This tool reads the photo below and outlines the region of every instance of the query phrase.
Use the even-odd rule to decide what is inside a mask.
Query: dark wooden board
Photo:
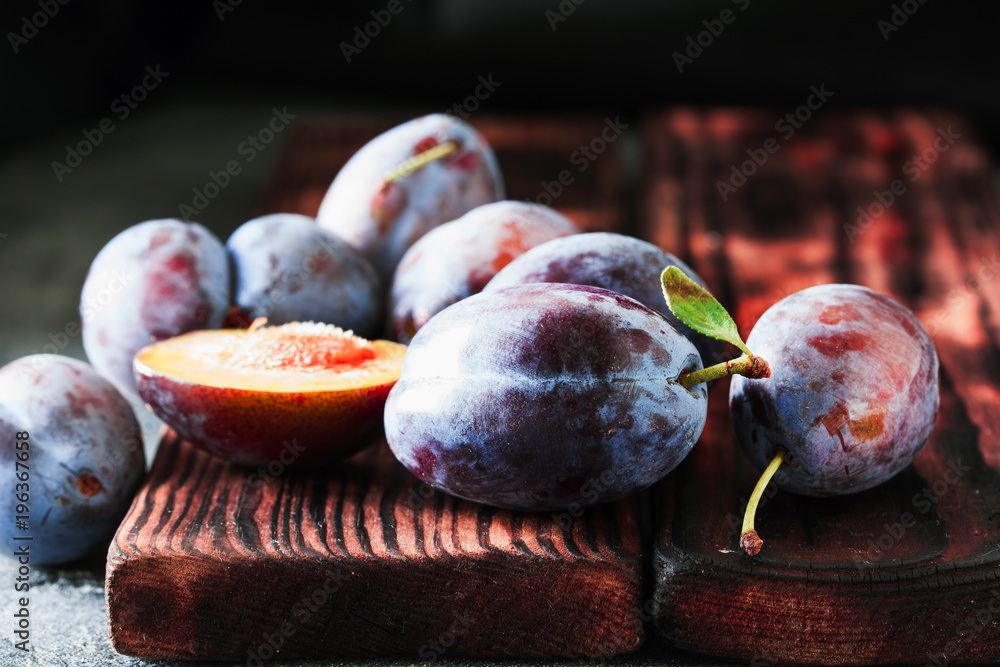
[[[735,444],[728,415],[728,381],[711,394],[708,425],[696,449],[658,489],[653,564],[658,635],[679,648],[763,664],[790,663],[830,664],[995,662],[1000,659],[1000,221],[989,158],[969,126],[953,115],[929,111],[854,112],[816,116],[787,139],[775,124],[784,115],[772,112],[680,109],[646,118],[649,178],[642,226],[650,238],[688,258],[733,312],[745,337],[764,310],[783,296],[812,284],[854,282],[884,291],[913,309],[931,332],[941,360],[941,411],[930,443],[910,467],[885,485],[853,496],[819,500],[777,492],[758,513],[757,526],[766,543],[755,559],[738,553],[738,520],[758,475]],[[778,150],[724,201],[717,182],[724,182],[770,138],[777,140]],[[895,180],[897,192],[883,214],[859,219],[858,207],[878,213],[879,196],[887,203]]]
[[[266,660],[269,642],[281,645],[280,657],[399,656],[427,659],[447,656],[606,657],[635,650],[644,638],[642,599],[643,568],[637,498],[585,512],[580,518],[501,511],[432,492],[397,463],[383,444],[327,471],[260,477],[207,456],[168,433],[163,439],[152,470],[112,544],[106,573],[110,637],[117,652],[149,658],[215,658],[248,661],[252,653]],[[609,149],[580,172],[572,161],[574,152],[601,134],[604,121],[538,117],[532,120],[484,119],[475,123],[496,150],[511,198],[535,200],[565,170],[572,170],[573,181],[551,203],[587,230],[631,231],[618,155]],[[345,161],[369,139],[396,123],[394,119],[344,118],[307,121],[294,126],[280,165],[261,198],[260,214],[283,211],[314,215],[331,181]]]
[[[107,596],[111,641],[117,652],[148,658],[212,658],[243,661],[271,657],[268,646],[280,645],[279,657],[406,656],[427,660],[446,656],[601,657],[637,649],[644,635],[639,613],[641,562],[635,498],[590,510],[575,520],[555,521],[550,515],[502,511],[430,491],[397,463],[383,442],[326,471],[264,475],[213,458],[167,432],[145,483],[111,545],[107,569]]]

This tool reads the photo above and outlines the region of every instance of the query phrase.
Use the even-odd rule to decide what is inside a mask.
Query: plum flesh
[[[385,412],[386,437],[395,456],[421,480],[455,495],[504,508],[543,511],[608,502],[635,493],[663,477],[681,461],[700,436],[706,417],[705,386],[684,389],[675,381],[680,374],[701,368],[701,359],[693,345],[662,315],[623,295],[595,287],[559,284],[530,284],[472,296],[440,312],[417,333],[405,356],[399,381],[390,393]]]
[[[461,217],[431,230],[407,251],[396,270],[392,287],[392,329],[395,340],[407,344],[416,332],[434,315],[450,305],[481,291],[493,277],[519,255],[540,244],[559,237],[577,233],[578,229],[569,219],[552,209],[541,205],[515,201],[502,201],[479,206]]]
[[[783,488],[802,495],[822,497],[854,493],[880,484],[904,469],[922,449],[931,434],[938,408],[938,359],[929,335],[912,313],[893,299],[863,286],[838,284],[816,286],[784,298],[763,314],[747,339],[747,346],[770,363],[772,376],[761,381],[735,376],[730,389],[730,410],[737,441],[750,460],[762,471],[782,446],[791,454],[774,481]]]
[[[56,564],[76,560],[110,538],[131,503],[143,475],[145,463],[141,428],[128,402],[115,387],[84,362],[56,355],[34,355],[15,360],[0,370],[0,462],[6,473],[0,476],[0,509],[8,519],[0,523],[0,538],[8,545],[29,545],[32,564]],[[27,492],[27,530],[16,529],[17,493]],[[15,470],[16,455],[22,454],[22,469]],[[16,536],[31,536],[31,542],[13,541]],[[27,434],[27,446],[14,445]]]
[[[726,343],[694,332],[676,318],[667,305],[660,286],[660,275],[667,266],[675,266],[703,288],[704,283],[694,270],[673,255],[650,243],[636,238],[614,233],[594,232],[559,238],[542,244],[529,250],[515,259],[498,273],[485,287],[484,292],[526,283],[564,283],[595,286],[617,292],[633,298],[663,315],[691,340],[701,355],[704,366],[731,359]]]

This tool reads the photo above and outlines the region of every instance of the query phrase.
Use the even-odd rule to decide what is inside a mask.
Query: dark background
[[[369,2],[287,3],[252,0],[144,2],[137,0],[71,0],[58,7],[58,12],[14,55],[8,33],[22,31],[22,18],[40,12],[39,2],[3,2],[0,19],[5,38],[0,46],[2,103],[1,148],[68,126],[77,129],[107,113],[109,102],[140,81],[145,66],[158,63],[172,75],[171,85],[145,106],[150,108],[194,91],[228,100],[247,93],[298,91],[316,100],[365,109],[443,110],[473,92],[477,76],[492,73],[503,89],[487,102],[489,112],[604,108],[627,114],[654,106],[684,103],[793,107],[804,102],[810,85],[824,84],[835,93],[831,106],[942,105],[965,111],[977,120],[994,146],[1000,144],[996,3],[948,3],[938,0],[843,2],[644,0],[563,0],[561,6],[575,10],[552,29],[546,11],[559,12],[560,0],[399,0],[403,10],[347,64],[339,43],[354,39],[354,29],[372,20],[370,10],[385,10],[388,0]],[[736,19],[680,74],[670,56],[728,7]],[[877,24],[905,4],[916,12],[885,40]]]

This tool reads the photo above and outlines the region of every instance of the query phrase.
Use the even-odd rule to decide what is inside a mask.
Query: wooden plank
[[[728,384],[723,382],[711,394],[708,427],[692,454],[658,490],[658,526],[653,561],[658,634],[674,646],[714,655],[773,663],[856,664],[989,662],[1000,659],[1000,358],[998,340],[1000,265],[989,271],[1000,248],[1000,216],[990,182],[989,162],[968,126],[952,115],[909,111],[818,115],[788,139],[725,201],[716,185],[776,133],[778,114],[681,110],[647,119],[651,172],[644,224],[654,240],[685,243],[681,251],[733,307],[744,336],[765,308],[789,292],[824,282],[857,282],[885,291],[912,308],[931,331],[941,359],[941,412],[931,441],[912,466],[886,484],[864,493],[833,499],[809,499],[778,491],[757,515],[766,543],[760,555],[752,559],[738,553],[738,523],[757,474],[735,445],[728,417]],[[933,156],[934,141],[950,126],[962,138]],[[672,206],[660,206],[657,192],[680,192]],[[888,204],[870,222],[857,211],[878,213],[879,197]],[[926,158],[927,169],[918,169],[919,155]],[[894,182],[900,193],[888,203]]]
[[[291,473],[273,470],[260,473],[210,457],[166,431],[151,472],[112,543],[107,568],[107,595],[111,641],[117,652],[147,658],[212,658],[244,661],[269,658],[278,644],[280,657],[403,656],[433,659],[445,656],[602,657],[638,649],[644,633],[639,617],[641,562],[635,498],[587,511],[575,519],[498,510],[430,491],[397,463],[383,442],[326,471]]]

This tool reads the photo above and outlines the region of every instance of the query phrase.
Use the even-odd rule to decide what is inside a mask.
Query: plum
[[[528,284],[471,296],[439,312],[417,333],[407,351],[398,383],[390,393],[385,410],[385,435],[395,456],[418,477],[432,486],[461,497],[511,509],[544,511],[608,502],[639,491],[663,477],[679,463],[699,438],[706,419],[706,388],[701,384],[687,389],[677,382],[679,375],[701,369],[701,358],[692,344],[665,317],[629,297],[596,287],[561,284]]]
[[[568,218],[546,206],[518,201],[502,201],[479,206],[461,217],[431,230],[407,251],[396,270],[392,284],[391,307],[393,337],[399,342],[408,343],[416,332],[435,314],[446,307],[478,292],[501,270],[520,254],[546,241],[576,233],[578,229]]]
[[[704,287],[703,281],[690,267],[673,255],[648,242],[616,233],[593,232],[559,238],[542,244],[529,250],[515,259],[498,273],[484,288],[486,292],[515,285],[540,282],[588,285],[611,290],[628,296],[661,313],[676,325],[695,345],[702,357],[703,364],[707,366],[727,358],[727,346],[725,342],[695,332],[682,323],[667,307],[660,285],[660,274],[667,266],[676,266],[700,286]]]
[[[141,481],[145,464],[141,428],[127,400],[111,383],[82,361],[56,355],[33,355],[13,361],[0,370],[0,465],[5,471],[0,477],[0,502],[5,520],[0,523],[0,539],[12,548],[3,550],[10,556],[16,547],[27,546],[31,564],[56,564],[76,560],[109,539],[129,507]],[[20,530],[15,523],[15,515],[26,515],[26,527]],[[15,541],[15,537],[31,536],[31,541]]]
[[[228,240],[227,247],[232,258],[235,275],[235,305],[251,320],[264,316],[272,325],[296,321],[312,321],[332,324],[367,337],[376,334],[380,312],[380,291],[378,277],[368,262],[334,233],[319,227],[312,218],[296,214],[280,213],[256,218],[241,225]]]
[[[868,489],[893,477],[909,464],[929,440],[938,409],[938,359],[930,337],[915,316],[904,306],[879,292],[857,285],[834,284],[812,287],[786,297],[766,311],[754,327],[746,342],[771,363],[772,376],[768,381],[734,377],[730,392],[730,410],[738,444],[760,470],[772,463],[771,473],[781,464],[783,474],[775,480],[781,488],[798,494],[820,497],[853,493]],[[752,527],[752,512],[748,509],[751,530],[744,530],[751,553],[760,546]]]
[[[504,198],[504,186],[496,158],[484,138],[471,126],[449,115],[433,114],[411,120],[374,138],[347,161],[330,186],[321,204],[317,217],[319,225],[338,234],[370,260],[384,284],[388,285],[397,264],[408,248],[432,227],[457,218],[477,206]]]
[[[224,246],[212,233],[200,225],[172,219],[162,219],[143,222],[128,228],[113,238],[93,260],[82,289],[80,309],[83,345],[88,358],[95,369],[110,380],[126,395],[135,397],[136,389],[132,373],[132,358],[137,351],[147,344],[193,330],[219,327],[229,308],[229,264]]]

